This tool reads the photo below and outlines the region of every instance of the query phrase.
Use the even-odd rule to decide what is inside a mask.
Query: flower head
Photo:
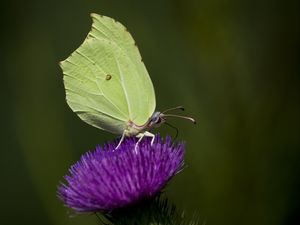
[[[172,144],[171,138],[167,137],[165,141],[157,135],[154,145],[151,145],[151,139],[145,138],[139,143],[137,149],[134,148],[138,140],[134,137],[126,138],[118,149],[115,149],[117,142],[108,143],[102,147],[98,146],[95,151],[88,152],[82,156],[80,160],[69,169],[70,174],[65,176],[66,184],[62,184],[58,189],[58,196],[64,201],[65,205],[73,209],[78,212],[92,212],[103,211],[107,212],[133,204],[145,199],[151,198],[161,191],[162,189],[172,177],[182,169],[184,157],[184,144]]]

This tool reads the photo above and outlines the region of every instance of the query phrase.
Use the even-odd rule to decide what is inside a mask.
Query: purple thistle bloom
[[[82,156],[80,160],[69,169],[70,174],[64,177],[68,184],[62,184],[58,189],[58,196],[67,206],[78,212],[93,212],[102,211],[109,212],[115,209],[124,207],[138,202],[144,199],[148,199],[153,197],[160,192],[170,179],[183,168],[184,158],[184,144],[172,144],[171,138],[168,136],[164,142],[158,135],[153,145],[151,147],[151,138],[145,138],[140,142],[136,152],[135,147],[137,139],[133,137],[125,139],[119,148],[115,151],[116,142],[106,144],[104,147],[98,146],[95,151],[88,152]]]

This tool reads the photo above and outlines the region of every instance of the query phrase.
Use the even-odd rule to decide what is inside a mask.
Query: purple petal
[[[155,142],[151,147],[151,138],[145,138],[140,142],[136,152],[135,147],[137,139],[133,137],[125,139],[119,148],[115,151],[116,142],[108,143],[102,147],[98,146],[95,151],[88,152],[82,156],[80,160],[69,169],[69,175],[65,175],[66,184],[61,184],[58,189],[58,196],[64,202],[66,206],[71,208],[78,212],[112,211],[112,210],[136,203],[146,198],[152,198],[163,188],[172,177],[182,169],[184,161],[184,146],[182,143],[173,145],[170,137],[167,137],[165,141],[157,135]]]

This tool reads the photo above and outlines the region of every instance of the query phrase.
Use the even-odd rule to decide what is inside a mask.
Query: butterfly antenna
[[[173,144],[176,139],[177,139],[178,135],[179,132],[177,127],[174,126],[167,122],[165,122],[165,124],[172,128],[176,131],[176,134],[174,138],[173,139]]]
[[[172,114],[164,114],[164,117],[175,117],[184,119],[189,120],[195,124],[196,124],[196,120],[194,118],[185,116],[178,115]]]
[[[167,109],[161,113],[163,114],[170,111],[177,110],[179,109],[180,110],[184,111],[184,107],[182,106],[178,106],[171,108]]]

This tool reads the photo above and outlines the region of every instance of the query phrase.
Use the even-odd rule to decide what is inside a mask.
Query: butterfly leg
[[[135,136],[138,138],[139,138],[136,144],[135,145],[135,151],[137,154],[137,149],[138,145],[141,141],[145,135],[145,131],[144,133],[140,133],[137,135]]]
[[[151,143],[152,146],[153,144],[155,139],[155,135],[147,131],[143,132],[145,133],[141,133],[135,136],[138,138],[139,138],[136,144],[135,145],[135,150],[137,153],[137,147],[138,145],[146,135],[146,137],[150,137],[152,138]]]
[[[152,146],[154,144],[155,136],[154,134],[147,131],[144,132],[145,135],[143,136],[151,137],[152,138],[151,143]]]
[[[117,150],[119,148],[125,137],[125,132],[127,131],[124,130],[120,140],[116,148]]]

